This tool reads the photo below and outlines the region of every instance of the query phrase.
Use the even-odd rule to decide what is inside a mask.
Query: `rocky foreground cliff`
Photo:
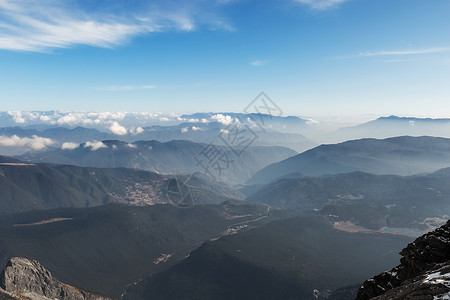
[[[400,265],[371,279],[367,280],[359,290],[356,300],[365,300],[369,299],[384,300],[416,299],[427,300],[450,299],[450,220],[445,225],[416,239],[413,243],[410,244],[400,253],[402,256]]]
[[[50,299],[73,300],[109,299],[109,298],[88,292],[61,282],[51,275],[52,274],[37,261],[18,257],[14,257],[9,260],[6,266],[0,275],[0,300],[10,300],[14,299],[27,300],[43,300]]]

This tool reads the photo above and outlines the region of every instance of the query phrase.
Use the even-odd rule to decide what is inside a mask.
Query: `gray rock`
[[[359,291],[356,300],[366,300],[370,299],[385,300],[398,300],[415,299],[419,300],[450,299],[450,220],[445,225],[418,238],[399,253],[402,255],[401,264],[389,271],[384,272],[365,282]]]
[[[13,297],[10,299],[22,299],[41,300],[50,299],[73,300],[98,299],[109,299],[102,296],[95,295],[80,289],[61,282],[51,275],[52,274],[37,261],[18,257],[13,257],[8,262],[5,268],[0,275],[0,291],[6,296]]]

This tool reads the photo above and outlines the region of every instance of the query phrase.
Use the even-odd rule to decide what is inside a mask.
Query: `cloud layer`
[[[17,135],[9,136],[0,136],[0,146],[5,147],[12,147],[16,148],[23,147],[33,150],[42,150],[56,143],[49,138],[45,138],[34,135],[30,138],[26,137],[18,137]]]

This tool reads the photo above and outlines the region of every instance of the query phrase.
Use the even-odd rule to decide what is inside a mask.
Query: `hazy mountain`
[[[439,119],[407,117],[390,116],[388,117],[381,117],[365,123],[354,126],[341,128],[332,133],[328,134],[325,139],[331,142],[331,141],[338,142],[352,139],[369,138],[384,138],[407,135],[414,136],[429,136],[450,137],[450,119],[444,118]]]
[[[229,201],[219,205],[202,205],[186,207],[179,207],[171,205],[160,205],[139,207],[114,204],[91,208],[77,209],[71,208],[23,213],[11,215],[5,215],[0,218],[0,268],[4,267],[10,257],[18,256],[37,260],[47,267],[55,277],[66,283],[106,294],[118,298],[128,285],[145,276],[164,269],[185,256],[204,241],[264,224],[277,218],[285,217],[287,213],[276,209],[269,210],[266,205],[234,201]]]
[[[446,219],[450,212],[450,167],[428,175],[417,175],[405,177],[394,175],[376,175],[360,172],[293,179],[283,179],[262,187],[258,186],[257,191],[247,197],[247,201],[263,203],[273,206],[304,212],[315,212],[320,211],[326,215],[333,215],[332,220],[337,221],[349,221],[358,225],[377,230],[384,227],[397,228],[413,228],[421,230],[425,230],[437,223],[431,222],[431,218]],[[245,188],[250,191],[250,186]]]
[[[120,168],[103,169],[97,168],[86,168],[67,165],[27,164],[12,162],[8,159],[0,161],[0,213],[6,213],[24,211],[34,209],[48,209],[62,207],[88,207],[102,205],[107,203],[116,202],[137,205],[152,205],[161,203],[182,204],[196,204],[219,203],[231,198],[241,198],[240,194],[226,185],[211,182],[208,178],[199,175],[194,177],[180,176],[173,178],[151,172]],[[190,195],[189,185],[198,191],[198,195]]]
[[[80,300],[107,300],[111,298],[90,292],[81,289],[61,282],[52,276],[51,272],[44,267],[37,261],[27,259],[18,257],[13,257],[8,261],[6,266],[0,275],[0,299],[2,299],[2,293],[6,299],[26,300],[43,299]]]
[[[26,128],[17,126],[13,127],[6,127],[0,128],[0,135],[7,136],[17,135],[19,137],[31,137],[34,135],[47,138],[60,142],[66,142],[66,141],[82,143],[88,140],[102,140],[107,139],[113,136],[112,134],[99,131],[99,130],[91,128],[80,127],[80,126],[72,128],[60,127],[54,127],[46,128],[41,130]]]
[[[168,270],[149,277],[128,289],[124,299],[299,299],[314,299],[314,290],[324,291],[332,290],[345,285],[361,282],[370,274],[375,274],[379,271],[384,270],[398,259],[397,252],[411,239],[406,237],[380,234],[349,233],[336,230],[325,218],[318,216],[301,216],[290,219],[274,221],[264,226],[236,235],[224,237],[216,241],[207,242],[198,249],[192,252],[190,256]]]
[[[313,131],[317,131],[317,124],[309,119],[305,119],[294,116],[278,116],[260,113],[251,113],[247,114],[243,113],[223,112],[210,112],[208,113],[197,113],[180,116],[182,119],[193,120],[210,120],[216,118],[217,120],[219,116],[228,116],[233,119],[238,119],[245,122],[249,122],[258,123],[262,127],[266,129],[270,129],[282,132],[299,133],[308,135]]]
[[[285,146],[302,152],[318,144],[307,137],[316,126],[308,121],[295,117],[281,117],[259,114],[251,118],[247,115],[234,113],[226,114],[198,114],[200,117],[172,118],[164,118],[165,122],[151,122],[143,120],[141,115],[134,115],[115,120],[112,113],[94,113],[101,116],[97,119],[90,119],[89,114],[78,113],[59,117],[51,123],[40,121],[38,117],[43,112],[21,113],[20,123],[13,122],[13,116],[3,113],[3,117],[12,122],[2,122],[2,115],[0,111],[0,124],[11,124],[15,125],[0,128],[0,154],[8,155],[21,154],[31,149],[22,143],[15,141],[1,142],[12,137],[27,138],[48,138],[51,143],[47,146],[58,147],[65,143],[82,143],[90,141],[115,140],[119,138],[128,143],[140,140],[157,140],[161,142],[167,142],[173,140],[188,140],[200,143],[211,143],[226,145],[228,136],[226,132],[245,131],[251,138],[251,144],[257,146]],[[45,120],[56,117],[51,113],[43,116]],[[123,117],[120,112],[116,118]]]
[[[385,300],[416,299],[448,299],[450,294],[450,221],[443,226],[418,238],[401,251],[401,264],[389,271],[384,272],[366,281],[359,291],[357,300],[366,300],[370,299]]]
[[[231,183],[243,183],[259,170],[271,163],[282,160],[296,154],[293,150],[282,147],[250,147],[241,151],[242,147],[238,147],[231,149],[227,147],[203,144],[179,140],[163,143],[156,141],[140,141],[132,143],[111,140],[101,142],[76,145],[69,149],[54,149],[18,156],[21,160],[29,162],[42,162],[62,164],[69,164],[87,167],[113,168],[120,167],[133,168],[167,174],[190,173],[197,171],[206,173],[205,169],[209,168],[209,176],[213,179],[221,180]],[[238,150],[238,155],[232,150]],[[205,166],[204,170],[201,165]]]
[[[249,183],[266,183],[282,176],[297,172],[310,176],[317,176],[327,174],[334,174],[360,171],[377,174],[386,174],[409,175],[420,173],[431,172],[450,166],[450,139],[431,137],[411,137],[405,136],[381,140],[375,139],[365,139],[349,141],[337,144],[322,145],[277,163],[268,166],[257,173],[250,179]]]
[[[225,132],[229,131],[232,132],[236,130],[233,124],[225,124],[218,122],[209,122],[207,123],[184,123],[172,126],[155,126],[145,127],[143,133],[134,137],[134,140],[157,140],[163,142],[174,140],[188,140],[200,143],[213,143],[221,145],[226,145],[226,141],[228,136]],[[256,146],[284,146],[299,151],[304,151],[312,147],[317,145],[317,143],[301,134],[297,131],[291,132],[286,132],[274,130],[270,128],[262,128],[256,125],[246,127],[244,123],[238,130],[239,132],[246,131],[248,135],[253,138],[251,145]]]

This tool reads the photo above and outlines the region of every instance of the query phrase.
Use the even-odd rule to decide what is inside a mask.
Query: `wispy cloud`
[[[194,1],[194,5],[188,1],[181,1],[179,5],[175,5],[169,1],[161,1],[156,4],[145,6],[139,11],[129,11],[128,7],[134,7],[124,0],[116,11],[104,10],[85,10],[71,1],[43,0],[0,0],[0,49],[18,51],[47,52],[55,48],[66,48],[76,45],[84,45],[108,48],[123,44],[133,37],[154,32],[161,32],[173,30],[186,31],[195,30],[199,25],[208,24],[211,29],[223,29],[232,28],[227,22],[209,10],[213,10],[217,1]]]
[[[309,6],[311,9],[318,10],[324,10],[332,8],[337,6],[342,3],[343,3],[349,0],[292,0],[295,2]]]
[[[138,90],[153,89],[157,87],[156,85],[109,85],[111,86],[107,86],[97,87],[96,90],[109,91],[129,91]]]
[[[352,55],[339,56],[324,58],[326,60],[338,60],[356,58],[373,57],[377,57],[396,58],[392,59],[382,60],[385,62],[397,62],[414,61],[410,60],[398,59],[398,57],[414,56],[417,57],[422,56],[428,54],[434,54],[441,53],[450,52],[450,47],[431,47],[429,48],[412,49],[398,50],[393,50],[371,51],[359,52],[358,54]]]
[[[267,62],[262,60],[257,60],[250,62],[250,65],[256,67],[258,67],[266,65]]]
[[[388,51],[373,51],[361,52],[360,51],[359,56],[365,57],[376,56],[394,56],[413,55],[417,55],[428,54],[437,53],[448,52],[450,51],[450,47],[440,47],[439,48],[435,48],[413,49],[408,50]]]

